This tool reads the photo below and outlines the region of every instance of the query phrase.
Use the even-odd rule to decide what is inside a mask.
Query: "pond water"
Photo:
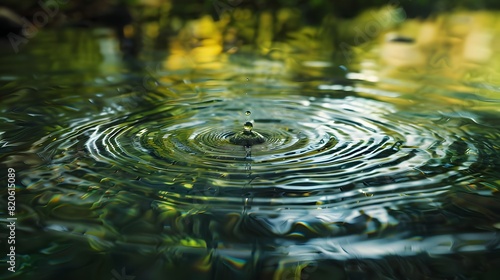
[[[348,50],[294,48],[265,51],[242,47],[236,52],[217,51],[220,46],[209,41],[182,48],[174,40],[166,50],[146,44],[139,57],[123,57],[112,31],[105,29],[41,30],[15,55],[9,45],[2,45],[0,61],[2,179],[10,167],[16,170],[16,273],[9,272],[7,263],[0,264],[2,279],[157,279],[158,275],[171,279],[396,279],[491,279],[500,272],[500,172],[500,98],[498,41],[499,29],[456,33],[422,46],[408,39],[374,40]],[[7,208],[7,191],[2,188],[2,211]],[[455,40],[460,52],[448,45]],[[470,40],[479,44],[476,48],[467,45]]]

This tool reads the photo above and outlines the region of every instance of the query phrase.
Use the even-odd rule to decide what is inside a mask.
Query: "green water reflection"
[[[2,129],[0,134],[1,166],[16,169],[16,273],[9,272],[7,263],[0,264],[2,279],[117,279],[126,275],[140,279],[224,279],[235,276],[244,279],[372,279],[425,279],[490,279],[498,273],[500,213],[499,188],[499,90],[498,21],[496,12],[445,13],[428,20],[407,19],[400,8],[378,8],[348,21],[325,17],[319,25],[291,24],[299,16],[294,9],[256,13],[242,7],[216,21],[208,15],[192,21],[172,20],[168,37],[157,22],[146,22],[125,32],[127,36],[140,36],[143,45],[136,56],[122,52],[115,31],[105,28],[44,28],[15,55],[8,43],[1,45],[0,84]],[[247,148],[230,140],[249,121],[266,141]],[[6,188],[2,192],[2,211],[7,208]]]

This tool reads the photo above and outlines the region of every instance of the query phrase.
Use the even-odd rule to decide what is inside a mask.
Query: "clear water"
[[[298,50],[275,57],[247,50],[231,54],[207,55],[210,45],[188,50],[146,48],[139,58],[122,58],[115,37],[107,30],[43,30],[14,56],[8,46],[1,46],[1,157],[3,169],[15,167],[17,178],[17,271],[11,274],[3,262],[1,276],[28,279],[114,279],[125,274],[142,279],[227,279],[445,279],[490,279],[499,273],[500,219],[500,127],[499,57],[495,51],[487,61],[453,61],[455,54],[441,63],[430,62],[433,50],[421,52],[429,58],[421,65],[409,59],[401,66],[383,52],[405,44],[375,42],[365,45],[352,61],[330,50],[318,51]],[[229,141],[249,121],[266,142],[253,145],[239,145]],[[8,200],[2,188],[2,206]]]

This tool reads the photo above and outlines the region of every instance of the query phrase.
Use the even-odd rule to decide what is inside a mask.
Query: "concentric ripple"
[[[298,96],[294,98],[268,100],[248,99],[243,102],[230,99],[215,99],[187,102],[183,105],[161,104],[156,109],[138,113],[110,122],[105,121],[90,128],[91,134],[86,144],[87,150],[95,160],[115,166],[172,195],[182,194],[204,197],[226,197],[228,201],[250,195],[265,204],[272,202],[268,198],[292,199],[286,204],[336,206],[349,204],[351,199],[375,205],[384,201],[391,202],[402,193],[440,193],[451,185],[445,182],[452,180],[456,183],[467,179],[470,174],[464,171],[474,162],[479,153],[476,147],[463,141],[464,133],[457,127],[439,128],[439,132],[434,130],[437,119],[428,118],[421,119],[409,113],[399,114],[387,103],[351,96],[339,99]],[[230,138],[243,129],[243,123],[250,120],[242,113],[248,109],[252,110],[254,129],[267,140],[263,143],[247,147],[231,143]],[[366,200],[378,193],[379,199]],[[408,203],[402,197],[397,203]]]
[[[476,130],[484,128],[467,118],[441,112],[422,113],[412,109],[402,110],[394,104],[353,94],[336,98],[301,95],[231,98],[189,98],[163,102],[128,113],[74,120],[71,127],[48,135],[35,144],[38,154],[50,160],[50,165],[40,168],[41,174],[32,174],[33,178],[45,178],[34,183],[24,182],[33,190],[49,193],[32,197],[50,216],[43,225],[43,232],[85,233],[92,248],[122,252],[144,241],[155,255],[159,244],[174,250],[164,253],[174,260],[185,252],[201,260],[210,257],[211,248],[230,258],[234,255],[250,260],[260,253],[296,261],[307,255],[314,261],[347,260],[360,257],[374,258],[387,255],[414,256],[426,251],[444,255],[454,250],[481,252],[499,247],[489,231],[477,235],[476,228],[495,229],[498,220],[491,209],[497,209],[488,197],[474,194],[482,191],[488,195],[496,189],[496,184],[482,182],[496,177],[495,143],[498,137],[494,129],[477,135]],[[243,130],[246,122],[251,122],[254,130],[265,138],[264,142],[247,147],[230,142],[232,137]],[[91,218],[81,227],[70,222],[78,211]],[[255,254],[254,243],[266,247]],[[93,238],[102,232],[107,232],[105,237]],[[477,212],[488,214],[478,218]],[[454,236],[458,231],[464,238]]]

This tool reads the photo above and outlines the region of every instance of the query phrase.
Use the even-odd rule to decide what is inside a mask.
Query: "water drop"
[[[250,111],[246,111],[245,114],[247,116],[251,115],[251,112]]]
[[[246,122],[244,125],[244,131],[247,132],[251,132],[251,131],[253,128],[253,124],[250,122]]]

